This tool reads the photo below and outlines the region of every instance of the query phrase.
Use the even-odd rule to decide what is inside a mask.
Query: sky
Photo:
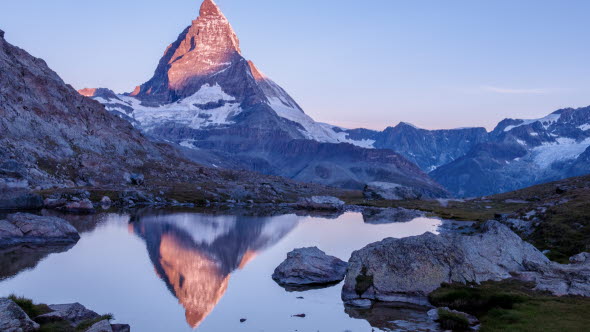
[[[428,129],[483,126],[491,130],[502,118],[538,118],[560,108],[590,106],[590,0],[502,0],[484,1],[462,0],[375,0],[371,1],[327,0],[216,0],[240,38],[243,55],[256,63],[263,72],[286,89],[314,120],[352,128],[383,129],[403,121]],[[151,77],[164,50],[198,14],[201,0],[111,0],[91,1],[69,0],[0,0],[0,29],[4,30],[8,41],[43,59],[68,83],[78,89],[86,87],[107,87],[119,92],[129,91]]]

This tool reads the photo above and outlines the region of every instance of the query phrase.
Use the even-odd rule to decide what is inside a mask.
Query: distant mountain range
[[[437,182],[457,197],[486,195],[518,189],[535,184],[590,172],[589,160],[590,130],[589,108],[560,110],[538,120],[504,120],[491,133],[482,128],[466,128],[450,130],[424,130],[404,122],[381,131],[362,129],[348,129],[317,122],[307,115],[288,93],[260,71],[253,63],[242,57],[237,36],[226,18],[212,0],[204,0],[199,15],[166,50],[152,78],[131,93],[118,95],[107,89],[84,89],[79,92],[100,102],[110,111],[125,119],[154,139],[173,143],[183,147],[185,156],[211,167],[242,169],[304,181],[361,190],[367,182],[377,181],[397,183],[419,190],[424,197],[445,197],[446,192]]]

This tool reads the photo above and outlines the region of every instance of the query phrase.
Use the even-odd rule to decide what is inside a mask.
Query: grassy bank
[[[70,322],[63,320],[57,320],[40,324],[40,328],[37,332],[78,332],[85,331],[93,325],[101,321],[114,319],[113,315],[108,314],[106,315],[100,316],[95,319],[90,319],[82,321],[75,327],[71,326]],[[30,299],[14,295],[10,295],[9,298],[19,306],[32,320],[41,315],[52,312],[52,310],[45,304],[36,304]]]
[[[507,280],[500,282],[487,282],[477,286],[461,285],[445,285],[431,294],[429,299],[433,305],[450,308],[471,314],[479,318],[482,324],[480,332],[488,332],[512,331],[517,332],[576,332],[587,331],[590,324],[590,299],[578,297],[557,297],[532,290],[533,285],[513,280]]]

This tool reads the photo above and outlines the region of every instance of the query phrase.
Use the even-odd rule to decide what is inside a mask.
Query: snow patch
[[[590,146],[590,137],[580,142],[576,142],[576,140],[569,138],[558,138],[556,143],[546,143],[532,150],[532,154],[535,164],[541,168],[547,168],[556,162],[576,159],[580,155]]]
[[[582,131],[586,131],[590,130],[590,124],[584,124],[578,127],[578,128],[582,130]]]
[[[522,120],[523,122],[520,124],[507,126],[504,130],[504,132],[507,132],[515,128],[523,126],[532,124],[536,122],[541,122],[541,125],[542,123],[545,129],[546,129],[552,124],[556,122],[560,119],[561,115],[562,114],[551,114],[543,118],[538,119]]]
[[[300,132],[308,139],[328,143],[349,143],[360,147],[369,148],[373,148],[374,140],[353,140],[349,138],[349,134],[343,131],[339,131],[335,130],[336,127],[328,124],[316,122],[301,110],[297,108],[289,106],[281,99],[277,97],[269,97],[269,106],[281,117],[300,124],[305,130]]]
[[[243,111],[232,96],[226,94],[218,84],[214,85],[205,84],[193,95],[173,103],[155,107],[143,106],[139,100],[133,97],[125,96],[119,96],[122,100],[120,104],[125,105],[134,109],[132,117],[141,124],[143,129],[149,130],[159,124],[167,122],[173,122],[185,125],[193,129],[198,129],[234,123],[230,119]]]

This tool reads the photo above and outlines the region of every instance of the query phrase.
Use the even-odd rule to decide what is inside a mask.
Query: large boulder
[[[76,229],[66,221],[60,218],[54,217],[39,216],[26,213],[16,213],[8,216],[6,220],[0,220],[0,247],[10,246],[20,244],[68,244],[77,242],[80,237]]]
[[[383,200],[415,200],[423,198],[423,194],[417,190],[409,187],[394,183],[384,182],[371,182],[365,186],[363,194],[366,199]]]
[[[13,190],[4,188],[0,188],[0,210],[7,210],[11,209],[20,210],[30,210],[39,209],[43,207],[43,198],[39,195],[32,193],[27,190]]]
[[[531,245],[525,242],[506,226],[496,221],[490,221],[482,225],[482,233],[470,236],[455,234],[438,235],[427,233],[420,236],[397,239],[390,238],[371,244],[360,250],[354,252],[350,258],[347,276],[342,292],[342,298],[348,304],[362,306],[370,305],[371,301],[398,302],[405,302],[424,305],[428,304],[427,295],[439,287],[443,283],[465,283],[469,282],[480,283],[484,281],[510,278],[512,273],[526,271],[528,264],[534,263],[540,266],[547,266],[551,263],[544,255]]]
[[[34,319],[40,323],[44,323],[57,321],[64,320],[69,322],[72,326],[76,326],[80,323],[86,320],[92,320],[101,317],[97,313],[93,311],[88,309],[79,303],[74,303],[70,304],[55,304],[49,305],[49,308],[54,311],[39,316]]]
[[[344,209],[345,202],[335,197],[329,196],[314,196],[307,198],[302,198],[297,202],[297,207],[303,209],[315,210],[338,211]]]
[[[26,313],[14,302],[7,298],[0,298],[0,331],[7,332],[25,332],[34,331],[39,329],[39,325],[30,319]]]
[[[295,287],[300,286],[323,285],[335,283],[344,279],[347,267],[347,263],[335,257],[327,255],[315,246],[310,248],[302,248],[294,250],[287,255],[287,259],[276,268],[272,276],[275,281],[283,286]]]

